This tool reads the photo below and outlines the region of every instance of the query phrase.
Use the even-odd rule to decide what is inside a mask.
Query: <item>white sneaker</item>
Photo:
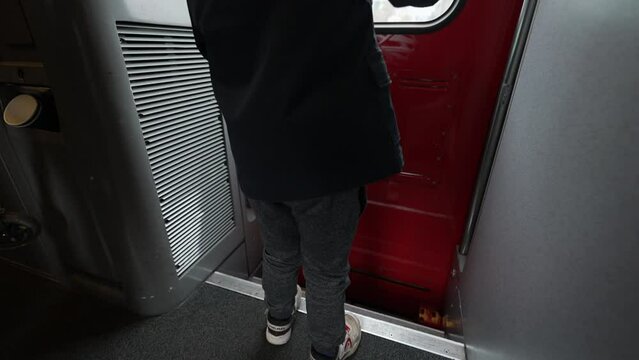
[[[273,345],[284,345],[290,340],[292,331],[292,327],[295,317],[296,312],[299,308],[301,302],[302,290],[299,285],[297,287],[297,295],[296,293],[294,308],[291,317],[290,321],[286,324],[282,325],[278,325],[272,324],[269,320],[268,313],[268,309],[266,313],[267,317],[266,338],[269,343]]]
[[[345,321],[346,325],[345,328],[346,332],[344,341],[339,347],[338,354],[335,360],[343,360],[348,358],[355,354],[360,344],[361,340],[361,325],[359,321],[356,316],[349,314],[345,314]],[[310,360],[316,360],[311,353]]]
[[[360,344],[361,340],[361,325],[359,321],[355,316],[350,314],[346,314],[345,317],[346,329],[346,333],[344,342],[340,345],[338,354],[337,359],[342,360],[347,358],[353,355],[357,350]]]

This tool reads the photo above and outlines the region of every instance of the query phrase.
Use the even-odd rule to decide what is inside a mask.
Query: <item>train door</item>
[[[522,2],[507,0],[439,0],[433,6],[421,8],[395,8],[386,0],[374,0],[373,4],[378,40],[384,54],[392,81],[391,90],[401,135],[406,165],[402,173],[368,187],[369,204],[360,225],[351,256],[352,282],[348,295],[350,301],[414,320],[420,320],[420,307],[423,321],[432,326],[440,326],[440,322],[423,315],[443,308],[448,280],[463,231],[483,149],[500,88]]]

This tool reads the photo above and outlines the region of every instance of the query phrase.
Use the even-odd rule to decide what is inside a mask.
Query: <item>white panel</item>
[[[208,65],[196,48],[191,30],[187,28],[118,23],[118,32],[133,94],[162,211],[177,272],[180,276],[236,227],[235,223],[229,172],[221,115],[211,86]]]

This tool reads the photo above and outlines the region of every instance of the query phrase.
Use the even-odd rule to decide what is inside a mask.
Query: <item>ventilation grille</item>
[[[191,29],[176,27],[152,26],[117,22],[117,28],[153,176],[177,273],[179,277],[209,251],[235,227],[232,197],[224,134],[220,112],[211,84],[208,64],[198,52]]]

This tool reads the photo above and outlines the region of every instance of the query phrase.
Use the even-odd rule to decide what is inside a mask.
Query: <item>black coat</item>
[[[241,187],[247,196],[254,199],[272,201],[302,200],[353,188],[382,179],[400,171],[403,161],[398,131],[389,93],[389,76],[380,50],[375,40],[371,6],[368,0],[188,0],[197,45],[210,64],[214,90],[226,122]]]

